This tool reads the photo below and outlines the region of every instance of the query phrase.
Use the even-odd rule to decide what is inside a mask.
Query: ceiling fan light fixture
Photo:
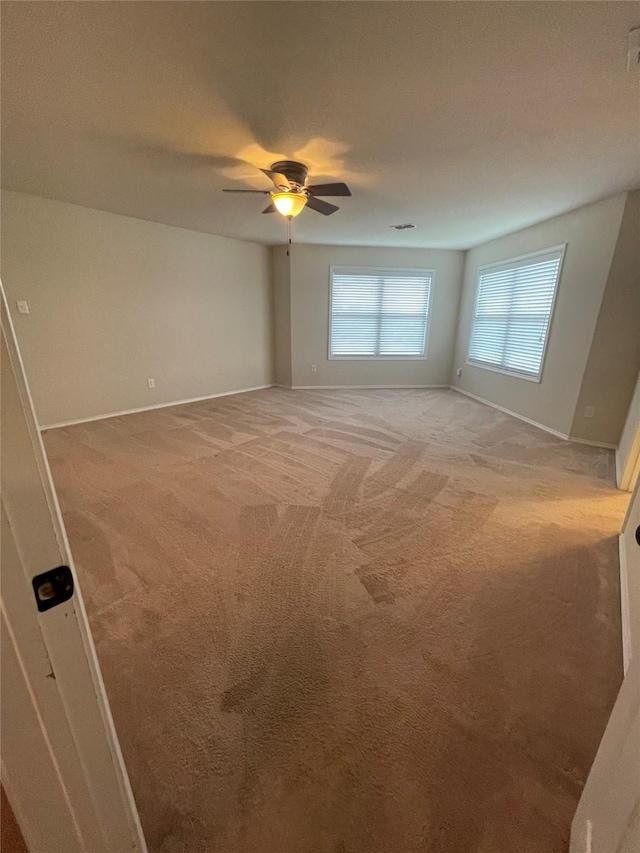
[[[272,193],[272,200],[278,212],[284,216],[289,217],[295,217],[303,210],[307,202],[307,196],[302,193],[290,192],[284,192]]]

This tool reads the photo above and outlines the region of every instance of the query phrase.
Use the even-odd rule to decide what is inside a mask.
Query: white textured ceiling
[[[626,73],[627,31],[640,23],[640,4],[630,2],[2,2],[2,184],[7,188],[201,231],[269,243],[284,242],[285,222],[278,216],[261,216],[265,197],[222,194],[222,187],[269,187],[256,168],[283,157],[305,160],[314,179],[348,181],[354,197],[337,200],[342,210],[327,218],[306,209],[294,223],[294,240],[302,242],[465,248],[639,184],[639,74]],[[396,233],[390,224],[416,222],[418,229]]]

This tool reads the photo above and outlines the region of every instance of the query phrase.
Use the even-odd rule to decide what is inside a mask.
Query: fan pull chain
[[[287,219],[287,256],[291,255],[290,254],[291,240],[291,222],[292,218],[290,215]]]

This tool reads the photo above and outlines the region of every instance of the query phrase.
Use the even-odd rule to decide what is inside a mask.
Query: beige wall
[[[636,853],[640,847],[640,798],[639,798],[626,828],[621,842],[619,847],[617,853]]]
[[[2,195],[2,273],[41,423],[48,424],[278,382],[293,386],[388,385],[444,385],[448,383],[562,433],[613,444],[618,440],[640,355],[634,306],[640,293],[634,271],[638,264],[637,226],[640,222],[640,193],[622,194],[475,248],[465,253],[445,250],[294,245],[289,258],[284,247],[264,247],[6,191]],[[465,364],[478,266],[566,242],[567,248],[541,384],[534,383]],[[329,269],[331,265],[435,268],[428,352],[426,360],[328,360]],[[586,404],[597,407],[592,422],[578,416]],[[30,315],[17,314],[17,299],[29,302]],[[156,389],[147,389],[148,377],[155,378]],[[462,378],[455,378],[455,367],[463,368]]]
[[[273,246],[270,250],[274,300],[274,336],[275,358],[275,382],[288,387],[292,385],[291,341],[291,311],[290,288],[290,260],[286,246]]]
[[[291,323],[292,381],[294,386],[373,385],[448,385],[451,366],[464,256],[462,252],[441,250],[306,245],[293,245],[291,251]],[[329,295],[329,269],[331,265],[435,269],[427,358],[423,360],[352,360],[328,360]],[[316,372],[311,372],[311,364],[316,364]]]
[[[454,386],[567,435],[571,432],[578,400],[625,206],[627,194],[623,193],[474,248],[467,253],[452,382]],[[550,332],[542,381],[536,383],[466,364],[479,266],[540,250],[563,243],[567,245]],[[607,430],[605,438],[593,437],[606,443],[612,434]],[[462,378],[455,377],[455,368],[462,368]]]
[[[628,194],[620,229],[588,358],[570,434],[574,437],[617,444],[620,438],[640,367],[640,190]],[[584,416],[586,406],[595,407],[595,416],[588,419]]]
[[[2,197],[2,276],[41,425],[56,423],[167,402],[272,383],[272,299],[267,248],[260,246],[3,190]],[[31,313],[17,314],[16,300],[27,300]],[[147,388],[147,378],[155,378],[155,389]]]

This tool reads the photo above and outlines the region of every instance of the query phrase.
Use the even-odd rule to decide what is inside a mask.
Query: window
[[[470,364],[511,374],[539,382],[564,250],[562,246],[517,259],[481,267],[478,274],[478,287],[468,360]]]
[[[433,270],[342,268],[333,267],[331,271],[331,292],[329,357],[357,359],[376,358],[424,358],[426,351],[426,341]]]

